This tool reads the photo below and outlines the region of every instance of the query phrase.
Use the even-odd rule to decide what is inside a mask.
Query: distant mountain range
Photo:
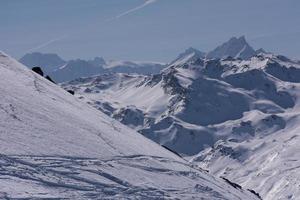
[[[209,53],[204,53],[196,49],[190,48],[180,55],[158,74],[149,76],[121,74],[113,73],[90,77],[77,79],[61,85],[66,89],[74,90],[77,97],[147,137],[188,159],[194,164],[208,170],[212,173],[229,179],[233,177],[236,182],[248,188],[254,188],[265,200],[284,199],[297,199],[300,195],[299,184],[299,170],[300,162],[299,158],[300,126],[300,61],[290,59],[284,56],[267,53],[262,49],[254,50],[246,43],[244,37],[233,38]]]
[[[64,82],[76,79],[76,78],[85,77],[107,73],[115,72],[116,73],[125,73],[147,75],[161,73],[159,72],[168,65],[156,62],[143,62],[121,61],[105,61],[102,57],[97,57],[92,60],[85,60],[79,59],[67,61],[64,60],[55,54],[44,54],[36,52],[24,55],[19,61],[30,68],[38,66],[42,68],[44,72],[51,76],[56,82]],[[189,59],[201,57],[202,58],[226,58],[228,57],[244,59],[248,59],[257,54],[265,52],[263,49],[255,50],[248,44],[244,36],[238,38],[234,37],[229,40],[215,49],[207,53],[201,51],[191,47],[177,57],[171,64],[178,64],[185,61],[184,59],[190,58]]]
[[[173,61],[169,64],[178,64],[186,62],[186,59],[192,60],[190,59],[205,58],[211,59],[218,58],[231,58],[247,60],[254,56],[255,55],[257,55],[261,53],[266,53],[266,51],[265,50],[261,48],[257,50],[254,50],[248,43],[245,38],[245,36],[242,36],[238,38],[237,37],[233,37],[226,42],[217,47],[213,50],[207,53],[196,49],[191,47],[186,50],[186,51],[182,53]]]
[[[50,73],[58,69],[66,63],[66,61],[65,61],[57,55],[48,53],[49,54],[45,54],[37,52],[36,53],[32,53],[24,55],[19,61],[23,64],[31,68],[34,67],[38,66],[42,68],[45,73]]]
[[[270,200],[296,199],[300,196],[299,183],[300,171],[299,148],[300,136],[300,61],[269,53],[262,49],[254,50],[243,36],[233,38],[209,52],[204,52],[190,47],[167,65],[151,62],[107,61],[99,57],[92,60],[76,60],[66,61],[53,54],[32,53],[24,56],[21,61],[27,63],[28,67],[42,65],[43,70],[61,84],[55,85],[25,67],[4,53],[0,53],[0,93],[4,96],[0,100],[0,142],[1,152],[0,161],[4,170],[0,174],[0,188],[4,188],[4,198],[74,198],[102,196],[129,199],[132,195],[140,199],[156,199],[162,197],[173,199],[258,199]],[[69,94],[58,86],[70,92],[75,92],[75,96]]]
[[[156,62],[144,62],[122,61],[105,61],[102,57],[97,57],[92,60],[85,60],[79,59],[67,61],[64,60],[55,54],[44,54],[36,52],[36,53],[25,54],[19,61],[26,66],[30,68],[38,66],[56,82],[63,82],[73,80],[77,78],[83,77],[87,77],[101,74],[114,72],[119,73],[133,73],[146,75],[158,73],[165,67],[165,64],[160,63]]]

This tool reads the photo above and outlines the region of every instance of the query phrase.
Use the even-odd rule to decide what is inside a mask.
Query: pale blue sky
[[[36,51],[57,53],[66,59],[77,58],[91,58],[95,56],[102,56],[108,59],[139,60],[169,61],[182,51],[191,46],[204,51],[210,50],[220,43],[234,36],[245,35],[252,46],[256,48],[262,47],[270,51],[287,55],[296,58],[300,58],[300,0],[158,0],[140,9],[118,18],[113,18],[123,13],[144,4],[146,0],[0,0],[0,49],[18,58],[29,51]]]

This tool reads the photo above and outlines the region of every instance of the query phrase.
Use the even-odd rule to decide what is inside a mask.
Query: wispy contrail
[[[105,21],[112,21],[123,17],[139,10],[149,5],[158,1],[159,0],[146,0],[143,4],[131,9],[126,11],[122,13],[107,20]]]
[[[145,7],[158,1],[159,0],[146,0],[143,4],[131,9],[124,12],[120,14],[108,19],[104,21],[104,23],[107,22],[113,21],[128,15],[141,9],[145,8]],[[38,50],[45,47],[49,46],[51,44],[66,38],[68,36],[66,35],[59,37],[46,42],[38,46],[32,48],[26,51],[26,53]]]
[[[63,36],[56,38],[55,38],[44,43],[30,49],[26,51],[26,53],[38,50],[45,47],[50,45],[51,44],[66,38],[67,36],[68,35],[63,35]]]

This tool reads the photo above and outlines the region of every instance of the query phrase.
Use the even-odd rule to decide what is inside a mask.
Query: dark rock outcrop
[[[32,70],[33,71],[41,76],[44,76],[44,72],[42,71],[41,67],[33,67]]]

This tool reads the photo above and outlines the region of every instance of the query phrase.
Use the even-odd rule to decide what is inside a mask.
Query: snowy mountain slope
[[[139,121],[138,125],[136,129],[145,133],[149,138],[153,137],[153,133],[161,134],[163,129],[169,136],[168,141],[175,145],[174,140],[177,141],[176,137],[186,129],[185,137],[191,135],[188,140],[194,141],[195,138],[192,133],[188,134],[190,130],[195,130],[198,136],[203,135],[204,138],[211,138],[203,144],[211,145],[220,138],[218,137],[211,137],[211,132],[216,131],[213,126],[230,120],[237,120],[243,117],[245,112],[256,109],[265,113],[279,113],[294,106],[294,97],[289,93],[285,91],[285,86],[277,79],[272,75],[268,73],[280,60],[276,57],[268,55],[253,57],[250,61],[236,60],[218,60],[192,59],[184,64],[176,66],[172,65],[160,74],[151,77],[120,74],[109,74],[83,79],[79,79],[63,85],[66,89],[73,89],[83,100],[86,96],[86,101],[109,114],[118,117],[121,122],[120,116],[129,117],[126,113],[131,113],[133,120]],[[196,141],[195,145],[189,145],[189,151],[180,151],[181,145],[173,149],[171,143],[168,147],[180,153],[191,155],[198,151],[202,150],[203,146]],[[174,130],[175,135],[171,136],[170,130]],[[135,123],[127,120],[126,124]],[[248,84],[253,80],[256,84]],[[162,144],[167,141],[157,141]],[[287,77],[290,72],[287,69]],[[276,71],[271,73],[276,75]],[[294,70],[293,66],[289,69]]]
[[[193,162],[219,176],[223,176],[233,180],[248,188],[256,188],[262,195],[264,199],[297,199],[299,188],[297,175],[293,178],[283,178],[292,176],[300,172],[297,167],[299,163],[295,158],[299,151],[296,146],[298,139],[297,131],[299,126],[297,120],[300,113],[299,106],[299,96],[300,82],[298,74],[300,70],[299,62],[291,60],[283,56],[278,56],[270,54],[259,54],[248,60],[230,58],[222,59],[195,59],[188,56],[181,62],[171,65],[160,74],[152,76],[130,76],[122,74],[109,74],[83,79],[79,79],[63,85],[66,89],[74,89],[81,100],[85,101],[125,124],[137,130],[144,135],[162,145],[185,156],[191,156]],[[268,167],[263,169],[264,175],[259,174],[259,169],[266,158]],[[286,154],[273,158],[268,159],[268,153],[279,155],[286,150]],[[288,147],[284,141],[292,141]],[[276,178],[272,174],[283,174]]]
[[[140,199],[144,198],[151,199],[189,199],[193,198],[214,199],[257,199],[255,195],[241,189],[236,189],[221,179],[216,179],[203,171],[188,164],[182,159],[105,115],[75,98],[57,86],[31,71],[5,54],[0,53],[0,92],[1,96],[0,105],[0,197],[6,199]]]
[[[235,134],[241,134],[252,133],[257,136],[248,140],[243,142],[239,142],[232,140],[215,144],[213,148],[209,148],[194,157],[192,161],[202,167],[208,169],[212,173],[218,176],[228,177],[245,187],[257,188],[255,189],[263,198],[268,200],[279,199],[298,199],[300,195],[299,191],[300,172],[299,149],[299,109],[297,114],[288,114],[257,119],[259,115],[252,118],[254,118],[242,127],[234,127],[233,130],[237,130]],[[230,126],[225,128],[228,130]]]

